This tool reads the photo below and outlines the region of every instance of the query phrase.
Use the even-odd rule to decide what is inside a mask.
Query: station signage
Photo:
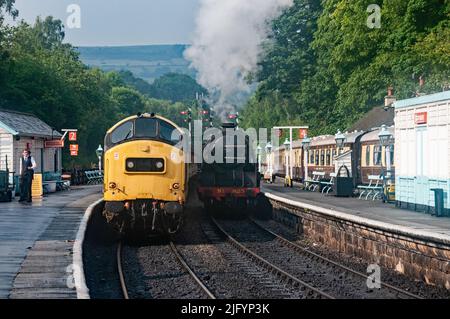
[[[299,129],[299,138],[301,139],[305,139],[307,137],[308,131],[307,129]]]
[[[78,156],[78,151],[70,151],[70,155],[73,156]]]
[[[427,124],[427,112],[420,112],[415,114],[415,123],[416,125],[420,125]]]
[[[80,147],[76,144],[71,144],[70,147],[70,151],[73,152],[78,152],[79,148]]]
[[[69,139],[69,141],[74,142],[78,141],[77,140],[77,132],[73,131],[68,133]]]
[[[59,140],[53,140],[45,141],[44,144],[44,148],[64,148],[64,140],[63,140],[57,139]]]
[[[281,138],[283,134],[283,130],[281,129],[277,129],[277,135],[280,139]]]

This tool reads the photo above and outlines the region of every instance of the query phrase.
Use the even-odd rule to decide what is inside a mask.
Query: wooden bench
[[[304,187],[306,188],[304,189],[309,190],[314,192],[320,185],[320,179],[324,177],[325,176],[325,172],[322,172],[314,171],[312,175],[313,175],[313,178],[311,179],[305,180],[305,185],[307,184],[309,185]]]
[[[334,183],[335,185],[335,180],[337,176],[337,174],[335,173],[330,173],[330,181],[326,182],[320,182],[321,185],[323,185],[322,190],[322,194],[324,194],[328,195],[333,189]]]
[[[361,185],[357,186],[358,191],[360,191],[360,194],[359,199],[361,199],[365,194],[365,199],[368,200],[372,195],[372,200],[374,200],[383,193],[383,180],[382,176],[376,175],[369,175],[368,177],[369,181],[369,185]]]

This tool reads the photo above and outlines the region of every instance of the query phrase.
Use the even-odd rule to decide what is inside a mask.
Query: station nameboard
[[[280,139],[281,138],[283,134],[283,130],[282,129],[277,129],[276,132],[277,130],[277,135]]]
[[[418,125],[427,124],[427,112],[422,112],[420,113],[416,113],[415,116],[415,124]]]
[[[44,147],[47,148],[64,148],[64,141],[59,139],[57,140],[53,140],[45,141],[44,143]]]
[[[299,129],[299,138],[301,139],[305,139],[307,136],[308,130],[306,129]]]

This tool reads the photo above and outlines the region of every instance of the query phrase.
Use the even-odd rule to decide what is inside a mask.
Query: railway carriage
[[[162,117],[151,114],[139,114],[125,119],[119,122],[108,131],[105,138],[104,172],[104,194],[105,208],[103,214],[107,221],[119,231],[127,235],[139,236],[176,233],[181,227],[184,215],[184,207],[187,199],[189,180],[194,171],[190,165],[186,163],[184,153],[180,145],[183,138],[183,131],[174,123]]]
[[[383,174],[386,167],[387,167],[386,152],[386,148],[380,145],[379,136],[382,128],[377,128],[364,135],[361,139],[361,155],[360,160],[361,184],[369,184],[368,176],[375,175],[379,176]],[[391,169],[391,176],[395,176],[394,148],[394,144],[392,144],[389,149]],[[393,137],[394,135],[394,127],[387,128]]]

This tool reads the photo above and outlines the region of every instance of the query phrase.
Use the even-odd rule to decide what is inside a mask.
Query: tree
[[[260,63],[261,69],[259,76],[260,83],[254,98],[250,100],[245,111],[244,125],[259,123],[267,127],[282,123],[302,123],[310,125],[312,134],[335,133],[337,129],[345,129],[375,106],[382,105],[387,87],[393,84],[398,98],[408,98],[416,95],[419,89],[418,78],[423,75],[427,81],[421,93],[439,92],[448,81],[450,74],[450,21],[450,2],[439,0],[381,0],[381,28],[368,28],[367,23],[368,14],[366,10],[373,0],[327,0],[320,3],[316,1],[296,0],[295,5],[273,23],[273,42],[267,46],[267,53]],[[258,116],[268,103],[272,103],[272,117]],[[299,36],[294,35],[299,29]]]

